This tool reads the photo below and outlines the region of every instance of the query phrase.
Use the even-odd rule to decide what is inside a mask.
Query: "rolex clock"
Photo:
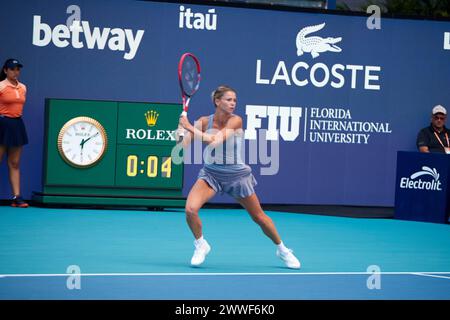
[[[72,166],[80,168],[88,168],[95,165],[101,160],[107,149],[107,135],[103,126],[96,120],[90,117],[81,116],[72,119],[65,123],[59,132],[57,144],[59,153],[66,163]]]
[[[167,207],[184,207],[186,199],[182,196],[183,180],[183,163],[175,159],[176,133],[182,104],[61,99],[46,99],[45,114],[45,136],[42,181],[42,190],[34,192],[33,200],[45,204],[112,206]]]

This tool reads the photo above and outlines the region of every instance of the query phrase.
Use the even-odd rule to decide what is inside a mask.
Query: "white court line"
[[[0,278],[13,277],[56,277],[79,276],[242,276],[275,275],[279,276],[288,275],[302,276],[321,275],[375,275],[373,274],[382,275],[427,275],[431,276],[432,274],[437,275],[450,275],[450,270],[445,272],[376,272],[372,273],[368,272],[300,272],[270,273],[213,273],[207,272],[203,273],[199,272],[193,273],[83,273],[79,274],[75,273],[51,274],[1,274]]]
[[[450,277],[443,276],[437,275],[436,274],[436,273],[431,274],[430,272],[430,274],[422,273],[413,273],[413,275],[429,277],[439,278],[444,279],[449,279],[450,281]]]

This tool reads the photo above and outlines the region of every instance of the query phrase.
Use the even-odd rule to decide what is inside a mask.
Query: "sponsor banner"
[[[250,164],[258,183],[256,190],[263,203],[322,204],[384,206],[394,206],[396,153],[400,150],[415,151],[415,139],[419,129],[428,125],[431,108],[438,103],[450,108],[450,35],[450,22],[440,21],[381,19],[381,29],[368,29],[367,17],[183,4],[130,1],[60,2],[44,5],[36,0],[8,2],[0,13],[0,27],[11,32],[1,32],[2,49],[0,60],[15,57],[24,64],[21,80],[28,88],[24,117],[31,143],[26,146],[22,163],[23,193],[26,198],[40,189],[43,156],[44,98],[55,98],[168,103],[172,104],[181,102],[177,76],[177,63],[183,52],[192,52],[198,57],[202,66],[202,81],[199,92],[192,99],[189,116],[192,123],[200,117],[215,112],[209,95],[220,84],[230,85],[237,90],[238,103],[235,113],[243,118],[245,161]],[[164,111],[145,106],[139,115],[140,123],[126,123],[119,138],[143,145],[156,141],[173,141],[175,126],[171,128],[164,124]],[[405,176],[404,188],[421,188],[437,192],[440,187],[430,174],[415,177]],[[185,196],[194,182],[201,164],[188,158],[185,167]],[[0,198],[9,198],[8,178],[4,166],[0,180]],[[233,202],[229,197],[217,196],[212,202]]]
[[[400,188],[403,189],[431,190],[436,191],[442,191],[441,185],[443,185],[439,179],[440,176],[436,169],[437,168],[432,168],[425,166],[423,166],[421,171],[414,172],[410,177],[401,177],[400,182]],[[418,177],[421,176],[430,176],[432,177],[431,181],[424,181]]]
[[[395,202],[395,218],[407,220],[446,223],[448,220],[450,197],[448,186],[449,184],[450,160],[447,154],[429,154],[413,152],[398,152],[397,161],[396,193]]]

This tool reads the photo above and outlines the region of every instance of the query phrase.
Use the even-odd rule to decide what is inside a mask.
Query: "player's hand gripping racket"
[[[200,65],[198,60],[193,54],[189,53],[184,53],[180,59],[178,66],[178,74],[180,87],[182,95],[183,109],[181,116],[186,116],[189,106],[190,100],[194,94],[198,91],[200,83],[201,78],[200,71]],[[184,137],[184,129],[179,127],[178,133],[180,137]]]

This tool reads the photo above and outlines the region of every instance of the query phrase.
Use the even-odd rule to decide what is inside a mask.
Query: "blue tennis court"
[[[162,211],[66,209],[31,208],[23,210],[0,206],[0,299],[412,299],[450,299],[450,234],[449,225],[401,221],[389,219],[371,219],[335,217],[267,211],[268,215],[273,219],[285,243],[294,250],[303,265],[297,272],[287,268],[275,255],[275,247],[264,235],[243,209],[204,209],[200,211],[205,229],[205,236],[213,248],[202,268],[191,268],[189,262],[193,251],[192,236],[186,224],[183,210],[177,209]],[[81,288],[69,290],[66,284],[76,276]],[[69,266],[76,266],[80,271],[68,274]],[[372,289],[368,285],[374,278],[378,286]]]

